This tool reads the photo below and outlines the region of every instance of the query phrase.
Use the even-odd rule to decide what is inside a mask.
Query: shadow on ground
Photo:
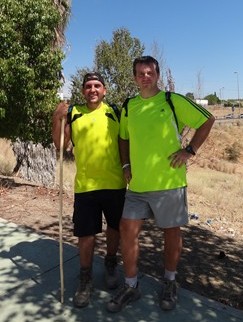
[[[59,252],[58,241],[39,235],[34,234],[33,230],[10,223],[1,232],[0,259],[1,257],[0,278],[1,286],[0,295],[1,321],[32,321],[34,316],[35,321],[71,322],[78,321],[88,322],[92,321],[105,322],[110,322],[114,317],[106,312],[104,303],[110,298],[103,280],[103,258],[95,255],[94,264],[94,279],[95,289],[90,305],[81,311],[73,307],[72,298],[77,283],[78,263],[78,249],[67,243],[64,244],[65,297],[65,305],[61,306],[59,290]],[[170,314],[162,313],[157,302],[157,294],[160,288],[159,283],[145,275],[141,274],[140,283],[143,296],[140,300],[134,304],[132,310],[124,310],[115,316],[117,322],[134,321],[146,321],[157,322],[162,320],[162,314],[166,314],[166,321],[171,322],[178,321],[178,314],[182,321],[226,321],[240,321],[240,314],[234,315],[216,306],[209,306],[210,301],[186,294],[186,290],[182,295],[177,310],[173,310]],[[149,274],[158,275],[157,268],[160,274],[161,261],[156,261],[156,257],[160,252],[160,245],[161,233],[147,222],[141,238],[141,257],[140,266]],[[104,249],[103,233],[98,240],[97,251],[103,253]],[[1,222],[1,229],[6,223]],[[153,229],[152,239],[150,233]],[[189,274],[189,270],[184,272]]]
[[[193,224],[183,228],[183,232],[184,246],[182,256],[178,268],[178,281],[183,288],[193,291],[207,297],[239,309],[243,309],[243,256],[242,245],[238,244],[231,238],[227,237],[217,236],[205,228]],[[162,234],[150,221],[144,225],[144,230],[141,236],[140,265],[140,270],[153,276],[161,278],[161,266],[163,266],[163,252],[161,255],[161,240]]]
[[[33,187],[37,186],[36,184],[28,183],[24,182],[26,183],[17,182],[15,178],[5,177],[0,176],[0,187],[4,188],[11,189],[21,186],[28,186]]]
[[[215,235],[204,227],[191,224],[183,229],[184,246],[182,256],[178,268],[178,273],[177,278],[180,286],[184,288],[238,309],[243,309],[243,254],[242,245],[238,243],[232,238]],[[160,229],[154,226],[153,221],[147,221],[144,225],[140,238],[140,250],[139,269],[141,273],[144,273],[160,279],[162,277],[163,267],[163,234]],[[77,240],[72,233],[72,224],[71,217],[64,217],[63,222],[63,237],[64,241],[76,246]],[[45,225],[40,227],[41,232],[57,240],[59,239],[59,231],[58,220],[50,225]],[[105,254],[105,233],[98,235],[95,253],[102,256]],[[119,253],[120,263],[123,262]]]
[[[177,279],[181,287],[195,292],[208,298],[213,299],[227,305],[243,310],[243,253],[242,244],[236,242],[233,238],[218,236],[205,228],[193,224],[183,228],[183,251],[179,265]],[[140,248],[139,271],[161,279],[163,270],[163,234],[160,229],[154,226],[153,221],[147,221],[141,234],[140,239]],[[98,254],[104,254],[102,245],[105,237],[98,239],[99,248]]]

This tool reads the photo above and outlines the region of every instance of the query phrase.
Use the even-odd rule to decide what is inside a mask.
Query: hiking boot
[[[81,308],[86,306],[89,304],[92,288],[92,282],[91,273],[91,269],[87,268],[89,269],[81,269],[80,272],[80,278],[78,287],[74,295],[73,301],[75,306]]]
[[[109,255],[105,256],[105,279],[106,285],[108,289],[114,289],[118,287],[119,283],[119,274],[117,268],[117,259],[116,255]]]
[[[160,300],[160,305],[161,309],[166,310],[171,310],[175,308],[176,307],[177,297],[177,288],[176,281],[174,280],[170,281],[172,280],[165,279],[163,285],[164,283],[163,288]]]
[[[133,301],[134,301],[138,300],[141,296],[141,293],[138,287],[138,283],[136,287],[137,288],[130,287],[126,284],[123,285],[118,291],[116,295],[107,303],[106,309],[110,312],[118,312],[122,310],[126,305]]]

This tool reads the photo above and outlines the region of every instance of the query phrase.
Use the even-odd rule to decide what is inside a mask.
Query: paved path
[[[179,290],[179,302],[176,309],[170,312],[164,312],[160,310],[157,299],[160,286],[158,280],[146,275],[140,275],[140,284],[143,295],[141,299],[128,306],[120,313],[114,314],[106,311],[105,306],[111,295],[106,289],[103,282],[103,261],[101,257],[96,256],[94,260],[94,284],[95,288],[90,305],[83,309],[73,308],[72,297],[77,284],[79,267],[79,260],[77,248],[64,243],[64,271],[65,293],[64,304],[60,304],[59,246],[57,241],[6,221],[0,218],[0,322],[36,322],[40,321],[57,322],[71,322],[75,321],[88,322],[109,322],[113,321],[120,322],[153,322],[157,321],[174,322],[192,322],[196,321],[205,322],[243,322],[243,311],[231,308],[183,289]],[[120,270],[122,277],[122,268]]]

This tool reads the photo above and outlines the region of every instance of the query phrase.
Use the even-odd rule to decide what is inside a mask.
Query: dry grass
[[[243,204],[242,199],[243,184],[242,175],[233,174],[221,172],[215,170],[207,169],[208,170],[197,168],[199,169],[193,169],[188,171],[188,195],[190,212],[199,213],[201,217],[201,220],[205,221],[211,218],[219,219],[228,218],[230,222],[234,223],[242,221],[242,208]]]
[[[226,221],[231,222],[234,226],[242,221],[242,213],[243,201],[242,197],[243,185],[243,144],[241,139],[243,135],[243,122],[239,123],[218,123],[216,122],[208,138],[196,157],[189,166],[188,171],[188,188],[189,208],[191,212],[200,214],[200,218],[204,222],[208,220]],[[229,161],[225,148],[235,146],[239,155],[238,162]],[[217,117],[217,109],[210,111]],[[218,110],[222,113],[222,109]],[[240,231],[237,232],[240,236]]]

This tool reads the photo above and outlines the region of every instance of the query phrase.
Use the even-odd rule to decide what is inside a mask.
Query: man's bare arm
[[[191,146],[193,150],[195,154],[197,151],[204,142],[208,136],[213,125],[215,120],[214,116],[212,116],[195,131],[194,135],[191,140],[189,145]],[[180,167],[186,163],[188,159],[192,157],[193,155],[187,152],[186,149],[182,149],[174,153],[169,157],[171,161],[171,166],[174,167]]]
[[[126,140],[119,138],[119,148],[121,163],[124,175],[125,178],[127,183],[129,183],[132,177],[130,162],[129,147],[129,140]]]
[[[190,140],[190,145],[192,146],[194,151],[197,152],[197,151],[204,142],[208,136],[210,132],[215,120],[214,116],[211,116],[209,119],[196,130],[194,135],[191,141]]]

